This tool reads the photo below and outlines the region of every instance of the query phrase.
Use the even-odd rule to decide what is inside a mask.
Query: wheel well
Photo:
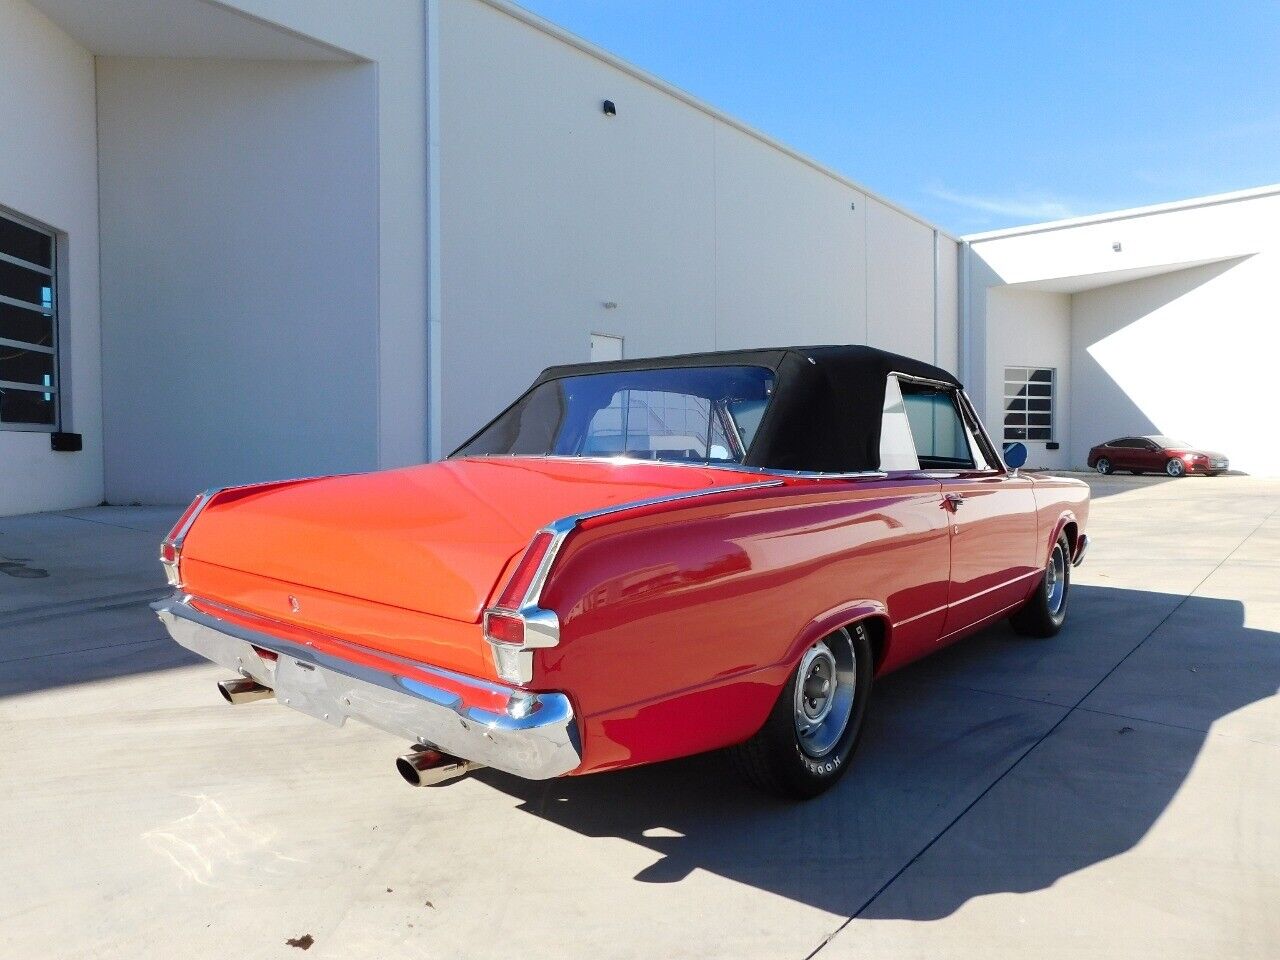
[[[877,616],[870,616],[852,622],[846,626],[851,627],[861,624],[865,626],[872,649],[873,659],[873,670],[878,671],[884,659],[887,649],[887,624],[883,617]]]
[[[1067,538],[1071,554],[1074,558],[1077,544],[1078,528],[1075,521],[1068,521],[1063,527],[1062,532]]]

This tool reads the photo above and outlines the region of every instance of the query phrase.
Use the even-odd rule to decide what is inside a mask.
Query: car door
[[[1112,464],[1113,469],[1122,469],[1127,470],[1140,469],[1138,463],[1140,459],[1139,442],[1136,438],[1122,438],[1114,441],[1108,446],[1107,454]]]
[[[947,512],[950,525],[951,567],[946,615],[940,639],[943,643],[1025,599],[1032,579],[1038,572],[1036,503],[1031,479],[1005,470],[967,401],[953,386],[899,378],[921,469],[941,483],[942,501],[939,508]]]
[[[1166,462],[1163,449],[1158,443],[1145,438],[1139,438],[1136,442],[1138,446],[1135,459],[1135,469],[1156,472],[1163,471]]]

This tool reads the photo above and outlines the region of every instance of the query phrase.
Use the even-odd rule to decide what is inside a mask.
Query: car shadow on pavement
[[[536,783],[485,770],[477,777],[520,801],[520,809],[588,837],[625,839],[653,851],[657,859],[632,878],[645,883],[678,883],[695,870],[706,871],[840,915],[919,920],[947,917],[974,896],[1044,889],[1071,873],[1125,852],[1138,843],[1169,805],[1196,761],[1212,723],[1250,704],[1275,696],[1280,682],[1280,634],[1246,627],[1241,602],[1075,585],[1070,625],[1052,640],[1028,640],[998,626],[882,680],[853,768],[836,788],[812,802],[792,804],[762,796],[736,779],[724,754],[711,754],[644,768]],[[893,883],[909,865],[921,869],[928,882]]]

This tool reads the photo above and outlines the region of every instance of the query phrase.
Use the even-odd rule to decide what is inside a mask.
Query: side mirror
[[[1003,455],[1006,466],[1012,470],[1016,471],[1026,464],[1028,456],[1028,449],[1022,442],[1014,442],[1004,445]]]

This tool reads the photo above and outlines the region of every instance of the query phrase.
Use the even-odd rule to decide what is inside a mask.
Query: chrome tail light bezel
[[[181,575],[181,556],[183,544],[188,533],[198,517],[222,488],[213,488],[200,493],[185,510],[169,533],[161,542],[159,553],[159,560],[165,572],[167,584],[179,590],[183,585]]]
[[[549,537],[529,584],[517,603],[506,602],[483,610],[483,631],[498,677],[504,681],[515,684],[529,684],[533,678],[533,650],[556,647],[560,641],[560,622],[555,611],[540,606],[541,594],[560,549],[577,522],[577,517],[564,519],[537,530],[526,549],[526,555],[545,534]],[[522,626],[522,640],[518,643],[495,638],[490,629],[490,622],[493,616],[518,620]],[[516,577],[520,565],[511,574]]]

